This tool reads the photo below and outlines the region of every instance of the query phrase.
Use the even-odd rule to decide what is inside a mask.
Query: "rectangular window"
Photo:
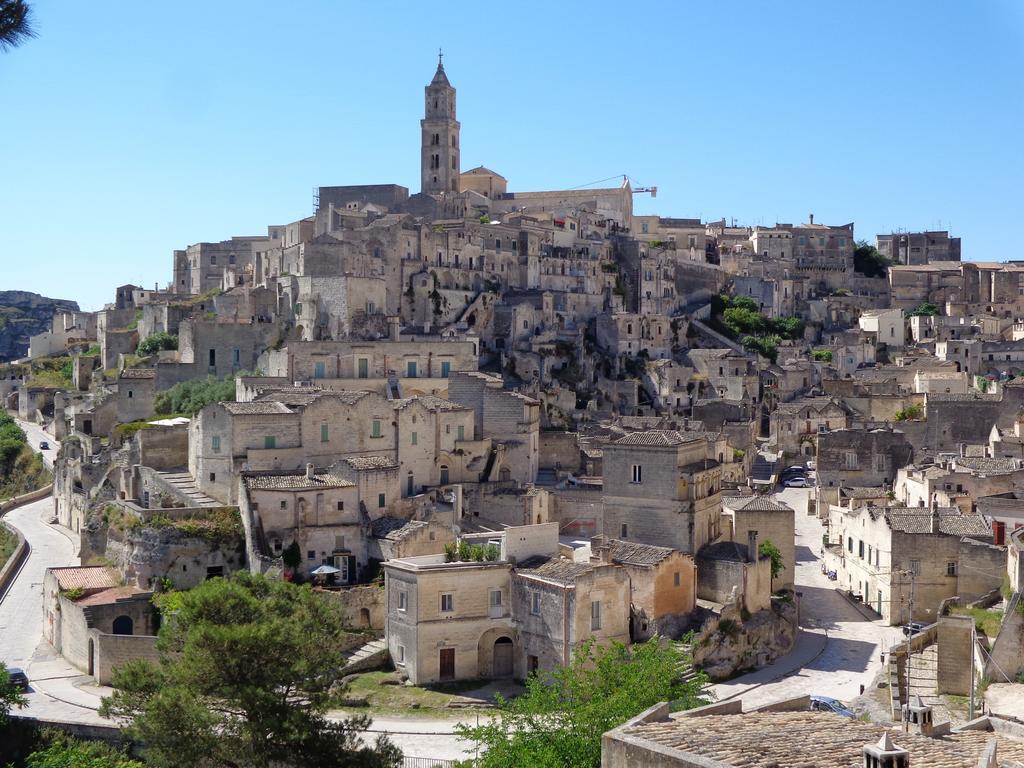
[[[314,550],[308,550],[307,553],[307,559],[311,561],[316,559],[316,551]]]
[[[865,554],[865,544],[863,540],[858,540],[858,557],[863,559]]]
[[[212,368],[216,366],[216,351],[210,348],[208,356],[208,365]]]
[[[407,592],[403,590],[398,592],[398,610],[402,612],[406,612],[408,607],[407,602]]]
[[[213,452],[219,452],[221,445],[220,436],[214,435],[211,440],[211,447]]]
[[[502,593],[500,589],[498,590],[491,590],[489,594],[489,616],[492,618],[500,618],[503,616]]]
[[[441,361],[441,377],[444,378],[450,377],[449,376],[451,366],[450,362],[446,361]]]
[[[381,429],[381,421],[377,419],[373,419],[371,427],[371,438],[379,438],[382,436]]]
[[[641,465],[632,465],[631,478],[631,482],[637,484],[642,483],[642,469]]]
[[[454,611],[454,593],[442,593],[440,596],[440,611],[444,613],[449,613]]]
[[[232,350],[232,363],[233,367],[237,369],[240,365],[240,350],[236,348]]]
[[[214,473],[210,473],[209,475],[209,479],[211,483],[216,482],[216,474]]]
[[[848,552],[852,553],[853,551],[853,541],[852,537],[848,537],[847,546],[847,548]]]
[[[457,427],[457,440],[461,441],[465,439],[465,428],[462,424]]]
[[[281,500],[280,503],[280,508],[281,510],[285,510],[288,508],[288,504],[287,500]]]
[[[947,576],[953,577],[957,576],[957,561],[949,561],[947,564]]]
[[[344,511],[344,501],[338,501],[337,504],[337,511]]]
[[[322,423],[320,427],[320,442],[329,442],[329,427],[327,423]]]
[[[272,449],[276,448],[276,437],[272,435],[268,435],[264,437],[264,449]]]
[[[398,649],[398,655],[397,662],[400,666],[405,664],[405,646],[399,644]]]
[[[910,560],[910,570],[912,574],[916,576],[920,576],[920,560]]]
[[[378,507],[383,509],[386,505],[385,500],[385,493],[378,493]]]
[[[411,433],[411,445],[416,446],[418,443],[418,433],[414,431],[414,432]]]
[[[343,535],[335,535],[335,550],[346,550],[346,537]]]
[[[600,601],[591,601],[591,628],[593,632],[601,629],[601,605]]]
[[[540,606],[541,602],[540,598],[541,598],[540,592],[535,591],[531,593],[530,613],[533,615],[540,615],[541,611]]]
[[[620,538],[625,539],[628,535],[628,525],[624,523],[620,527]]]
[[[677,570],[677,572],[674,572],[674,586],[679,587],[681,583],[681,579],[680,574]]]

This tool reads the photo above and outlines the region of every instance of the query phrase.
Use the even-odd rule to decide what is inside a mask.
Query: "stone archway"
[[[478,642],[478,676],[483,679],[498,677],[511,677],[515,675],[516,669],[516,655],[519,651],[516,635],[513,630],[503,627],[494,627],[483,633]]]
[[[134,623],[131,617],[126,615],[121,615],[114,619],[112,627],[112,634],[119,635],[133,635],[133,625]]]

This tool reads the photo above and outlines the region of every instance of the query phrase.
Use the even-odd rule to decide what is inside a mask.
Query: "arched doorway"
[[[91,676],[94,675],[94,670],[95,646],[94,641],[91,637],[88,641],[87,674]]]
[[[133,620],[128,615],[121,615],[114,619],[112,629],[112,634],[119,635],[133,635]]]
[[[361,628],[369,629],[371,625],[370,614],[369,609],[365,608],[361,608],[359,611],[359,623]]]
[[[513,651],[514,647],[512,639],[506,636],[502,636],[495,641],[493,651],[493,673],[494,677],[510,677],[513,673]]]
[[[449,467],[446,465],[440,465],[440,485],[444,486],[449,484]]]

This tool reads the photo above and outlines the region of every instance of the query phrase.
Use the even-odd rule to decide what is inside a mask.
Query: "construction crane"
[[[621,176],[622,180],[622,187],[632,183],[627,174],[622,174],[611,177],[568,188],[571,190],[581,189],[612,180]],[[633,194],[645,193],[649,193],[652,197],[656,197],[657,193],[657,186],[648,187],[642,186],[632,186],[631,190]]]
[[[632,187],[632,194],[649,193],[653,199],[657,197],[657,186],[636,186]],[[623,173],[623,184],[630,182],[629,176]]]

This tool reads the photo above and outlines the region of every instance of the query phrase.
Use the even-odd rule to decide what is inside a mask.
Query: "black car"
[[[41,441],[39,446],[40,450],[49,450],[50,448],[49,443],[46,441]]]
[[[910,637],[919,633],[922,632],[926,625],[918,622],[911,622],[903,626],[903,633],[906,637]]]
[[[29,686],[28,678],[24,670],[16,667],[8,667],[7,672],[10,680],[13,685],[23,691],[27,691]]]

